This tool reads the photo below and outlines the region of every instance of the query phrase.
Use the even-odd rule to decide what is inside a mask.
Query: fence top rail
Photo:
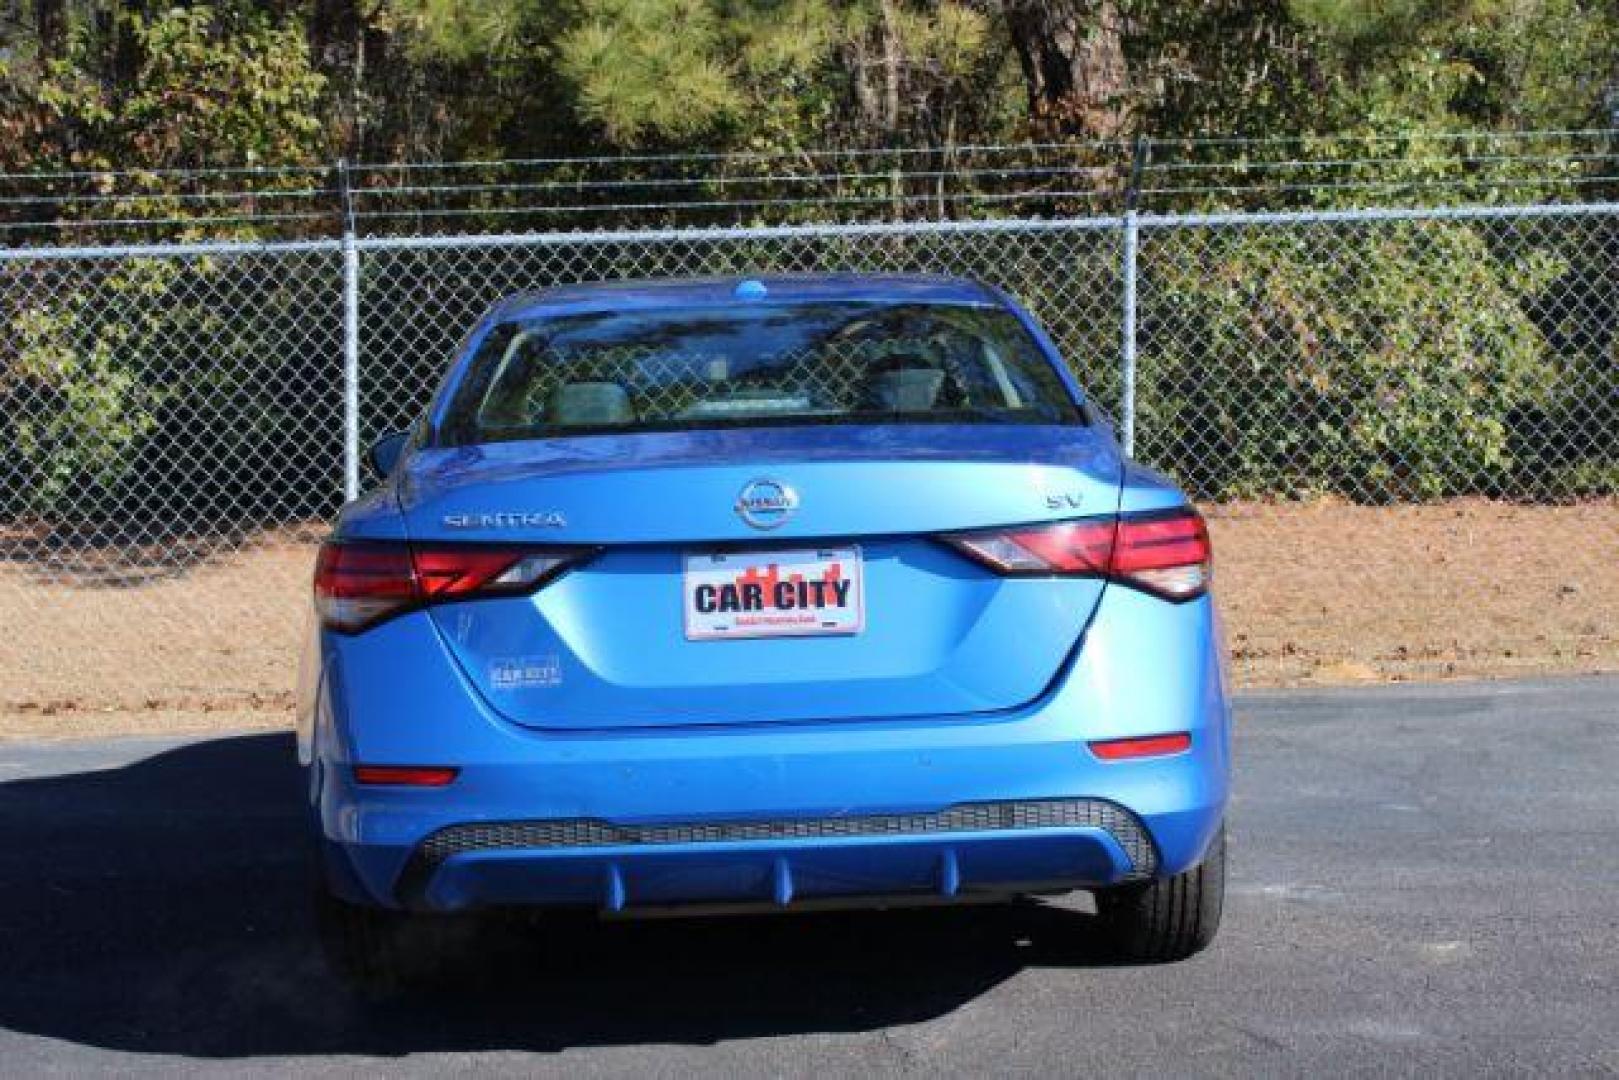
[[[283,241],[215,241],[134,244],[0,247],[0,264],[16,261],[65,261],[140,258],[144,257],[193,259],[255,255],[334,252],[341,250],[343,241],[337,238]]]
[[[612,231],[521,233],[415,237],[365,237],[355,242],[362,251],[377,250],[529,246],[601,246],[641,243],[708,242],[855,237],[1054,232],[1079,230],[1098,231],[1118,228],[1123,222],[1117,215],[1042,219],[1015,218],[972,221],[859,223],[739,227],[670,228]]]
[[[1369,208],[1340,210],[1252,211],[1168,214],[1142,213],[1135,217],[1141,228],[1184,228],[1276,225],[1281,224],[1342,223],[1389,221],[1545,218],[1614,215],[1619,213],[1619,202],[1592,202],[1507,205],[1479,205],[1427,208]]]
[[[582,246],[902,236],[1039,233],[1118,230],[1128,222],[1141,229],[1273,226],[1291,224],[1544,218],[1619,215],[1619,202],[1462,206],[1438,208],[1380,208],[1262,212],[1154,213],[1039,219],[1020,218],[971,221],[836,223],[750,227],[720,227],[470,234],[411,237],[352,237],[283,241],[236,241],[62,246],[0,247],[0,262],[94,260],[150,257],[192,259],[299,253],[337,253],[349,245],[362,252],[412,250]]]
[[[144,257],[204,258],[295,252],[339,252],[348,242],[361,251],[489,248],[527,246],[601,246],[618,244],[723,241],[899,235],[1100,231],[1119,227],[1123,220],[1115,216],[939,222],[901,222],[710,228],[671,228],[646,230],[533,232],[399,237],[334,238],[297,241],[160,243],[95,246],[42,246],[0,249],[0,262],[35,260],[83,260]]]

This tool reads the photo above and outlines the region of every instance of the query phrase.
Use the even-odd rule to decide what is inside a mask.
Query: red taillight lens
[[[361,542],[328,542],[321,547],[317,560],[314,588],[316,610],[324,626],[341,631],[356,631],[417,603],[415,577],[408,549],[405,545]]]
[[[1212,546],[1205,522],[1195,510],[1188,508],[1165,513],[1137,516],[1121,516],[1112,556],[1112,577],[1171,600],[1184,600],[1200,595],[1207,590],[1212,574]]]
[[[506,548],[468,548],[450,547],[438,548],[417,546],[411,551],[418,584],[424,599],[446,599],[464,597],[485,591],[525,556],[522,551]]]
[[[1206,591],[1211,574],[1211,547],[1205,523],[1195,510],[1184,508],[1166,512],[1080,520],[1019,529],[951,535],[945,541],[999,573],[1010,575],[1104,576],[1172,600],[1190,599]]]
[[[353,775],[356,782],[365,785],[384,785],[418,787],[445,787],[457,779],[460,769],[452,767],[420,766],[354,766]]]
[[[364,541],[330,541],[322,546],[317,562],[314,587],[316,608],[325,627],[346,632],[358,631],[410,608],[429,603],[532,591],[565,569],[595,552],[589,548],[543,549],[506,546],[413,544]]]
[[[1177,733],[1089,742],[1089,747],[1096,756],[1104,760],[1117,760],[1168,755],[1184,752],[1190,748],[1191,740],[1189,733]]]

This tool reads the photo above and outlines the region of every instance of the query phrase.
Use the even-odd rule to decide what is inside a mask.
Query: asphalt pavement
[[[1107,966],[1089,958],[1085,905],[666,922],[586,927],[490,926],[439,983],[384,1005],[358,1000],[327,974],[313,947],[297,772],[289,736],[0,744],[0,1074],[353,1072],[595,1075],[1198,1074],[1619,1072],[1619,677],[1551,681],[1255,693],[1239,700],[1229,889],[1224,930],[1209,953],[1165,967]]]

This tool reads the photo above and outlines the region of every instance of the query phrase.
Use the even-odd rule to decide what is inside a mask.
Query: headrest
[[[885,411],[906,412],[927,411],[935,406],[944,383],[944,372],[935,368],[917,367],[891,370],[878,373],[872,381],[872,391],[877,407]]]
[[[627,391],[617,383],[601,381],[567,383],[557,388],[552,394],[547,404],[547,418],[550,423],[559,426],[589,426],[627,424],[636,419]]]

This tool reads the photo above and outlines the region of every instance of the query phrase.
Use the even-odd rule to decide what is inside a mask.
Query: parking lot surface
[[[386,1005],[358,1001],[327,975],[312,945],[297,772],[288,735],[0,744],[0,1074],[353,1072],[614,1075],[1074,1074],[1619,1071],[1619,677],[1258,693],[1239,699],[1231,833],[1232,879],[1223,932],[1211,951],[1179,966],[1110,968],[1090,958],[1083,904],[557,927],[490,924],[439,983]]]

